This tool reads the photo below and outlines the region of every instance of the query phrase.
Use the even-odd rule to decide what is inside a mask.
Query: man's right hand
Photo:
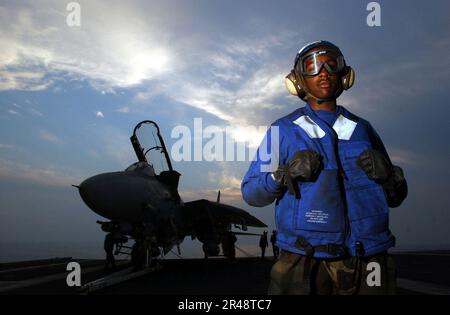
[[[319,173],[322,167],[322,163],[320,155],[316,152],[312,150],[301,150],[296,152],[286,165],[279,167],[273,174],[275,180],[281,184],[288,187],[290,194],[296,194],[299,198],[298,192],[294,183],[296,180],[303,181],[311,181],[315,179]]]

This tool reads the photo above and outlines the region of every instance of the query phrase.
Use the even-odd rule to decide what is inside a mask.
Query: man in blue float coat
[[[389,207],[398,207],[407,196],[407,184],[401,168],[393,165],[379,136],[370,123],[336,104],[336,100],[342,92],[354,85],[355,71],[347,65],[339,48],[328,41],[317,41],[304,46],[298,53],[291,73],[286,78],[286,85],[289,91],[308,103],[290,114],[275,121],[269,129],[263,142],[243,179],[241,189],[244,200],[250,205],[260,207],[265,206],[276,200],[275,217],[278,232],[276,245],[282,249],[280,257],[272,268],[269,294],[393,294],[395,289],[395,264],[386,251],[395,245],[395,239],[389,229]],[[270,164],[273,168],[267,172],[267,161],[261,157],[263,148],[267,148],[271,154]]]

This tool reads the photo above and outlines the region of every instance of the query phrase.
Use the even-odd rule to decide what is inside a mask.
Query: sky
[[[397,239],[397,249],[450,248],[450,196],[448,192],[450,147],[448,143],[450,109],[446,103],[450,96],[450,26],[448,1],[379,1],[381,12],[381,26],[369,27],[367,23],[368,1],[355,0],[339,1],[229,1],[183,0],[173,1],[78,1],[81,11],[80,26],[68,26],[68,1],[10,1],[0,0],[0,248],[0,262],[54,256],[97,257],[102,255],[103,234],[95,221],[101,218],[89,210],[72,185],[99,173],[123,170],[136,160],[129,138],[135,125],[142,120],[150,119],[158,122],[169,150],[177,140],[171,133],[176,126],[186,126],[192,130],[195,118],[201,118],[203,126],[228,127],[230,138],[250,149],[258,145],[264,129],[277,119],[304,105],[302,101],[288,93],[284,86],[284,78],[290,71],[297,51],[308,42],[321,39],[328,40],[340,47],[348,64],[356,70],[356,84],[338,99],[339,104],[370,121],[382,138],[393,161],[403,168],[409,185],[409,196],[401,206],[391,210],[390,226]],[[221,201],[243,208],[274,228],[274,204],[259,209],[245,205],[240,192],[240,183],[249,165],[248,157],[245,161],[172,161],[174,168],[182,174],[179,189],[184,201],[206,198],[214,201],[221,189]],[[201,256],[200,245],[187,239],[181,247],[186,257]],[[239,237],[238,246],[252,253],[257,253],[257,238]],[[247,130],[247,126],[263,126],[258,130]]]

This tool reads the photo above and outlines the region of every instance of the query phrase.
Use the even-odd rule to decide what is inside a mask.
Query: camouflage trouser
[[[268,292],[269,295],[289,294],[295,295],[305,294],[332,295],[349,295],[354,294],[367,295],[371,294],[386,295],[395,294],[396,280],[395,263],[392,257],[385,253],[378,254],[373,256],[361,259],[354,257],[345,258],[340,260],[311,259],[310,263],[305,264],[306,258],[303,256],[285,251],[281,251],[279,258],[273,266],[271,272],[271,280]],[[374,284],[373,280],[374,272],[372,264],[368,270],[367,265],[372,262],[378,263],[380,273],[378,278],[379,282]],[[305,273],[305,265],[309,270]]]

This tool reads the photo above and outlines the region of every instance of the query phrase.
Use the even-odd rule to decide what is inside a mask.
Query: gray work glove
[[[300,196],[296,182],[297,180],[302,181],[311,181],[315,179],[319,173],[322,166],[321,156],[316,152],[312,150],[301,150],[296,152],[286,165],[280,166],[273,174],[276,181],[287,187],[290,194],[295,194],[298,199]]]

